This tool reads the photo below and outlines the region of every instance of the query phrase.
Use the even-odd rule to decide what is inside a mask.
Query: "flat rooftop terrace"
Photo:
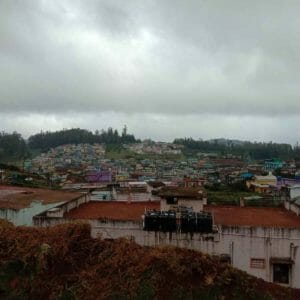
[[[287,228],[300,228],[300,217],[293,213],[283,208],[249,207],[223,206],[205,206],[205,211],[212,212],[214,217],[214,221],[216,225],[241,226],[264,227]]]
[[[206,206],[204,210],[213,213],[215,225],[236,226],[268,227],[281,228],[300,228],[300,218],[293,213],[282,208],[250,207],[222,206]],[[90,201],[90,202],[83,204],[79,207],[72,210],[64,215],[64,217],[74,219],[103,219],[131,221],[139,221],[144,213],[146,208],[160,210],[160,203],[156,201],[132,202],[130,203],[122,201]]]
[[[52,203],[65,202],[73,199],[78,197],[83,194],[79,193],[52,190],[35,188],[31,188],[10,186],[0,185],[0,209],[16,209],[16,210],[25,208],[30,206],[31,203],[37,201],[43,204],[48,204]]]
[[[65,218],[82,219],[102,219],[119,220],[136,221],[140,221],[141,217],[144,213],[146,209],[160,209],[160,202],[153,202],[149,201],[141,202],[132,202],[130,203],[122,201],[91,201],[81,205],[81,206],[70,211],[64,215]]]

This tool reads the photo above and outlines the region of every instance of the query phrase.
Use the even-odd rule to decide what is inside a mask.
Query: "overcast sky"
[[[214,138],[221,137],[294,143],[300,140],[299,130],[300,126],[300,1],[230,1],[134,0],[107,1],[93,0],[0,0],[0,110],[1,130],[10,131],[15,130],[27,136],[41,130],[58,130],[64,128],[79,127],[93,130],[110,127],[121,129],[124,124],[138,137],[169,141],[175,137]]]

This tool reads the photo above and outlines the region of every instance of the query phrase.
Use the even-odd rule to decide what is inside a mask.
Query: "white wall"
[[[82,204],[86,203],[90,201],[90,195],[88,194],[81,194],[83,195],[64,203],[54,207],[57,209],[55,211],[49,210],[47,210],[39,214],[35,215],[32,217],[33,221],[33,225],[43,227],[52,225],[52,222],[59,222],[59,223],[63,222],[63,215],[73,209],[78,207]],[[51,218],[53,218],[53,219],[51,222]],[[57,219],[61,219],[62,220],[57,220]]]
[[[175,232],[171,233],[143,231],[143,226],[142,221],[123,221],[101,220],[89,220],[92,229],[91,233],[92,237],[112,238],[127,237],[132,237],[138,244],[147,246],[170,245],[197,250],[213,255],[228,254],[231,258],[232,265],[253,275],[268,281],[272,282],[273,278],[272,267],[270,260],[271,257],[284,258],[289,258],[295,262],[291,267],[290,282],[291,287],[300,288],[300,229],[251,227],[219,226],[217,232],[209,234],[193,233],[195,234]],[[33,223],[38,226],[51,226],[57,224],[74,221],[72,219],[56,218],[52,218],[45,216],[36,216]],[[265,267],[261,269],[254,268],[250,266],[250,258],[265,259]],[[66,210],[80,202],[88,201],[88,198],[83,197],[63,208]]]
[[[203,211],[203,205],[206,204],[206,199],[200,200],[180,199],[178,199],[178,203],[176,204],[167,204],[167,203],[166,199],[161,199],[160,203],[161,205],[160,207],[162,211],[167,211],[172,209],[173,207],[178,206],[192,207],[194,212],[198,212]]]
[[[290,279],[290,286],[300,288],[300,229],[249,227],[229,227],[223,226],[219,228],[219,232],[214,234],[186,233],[174,233],[152,232],[143,231],[141,222],[106,221],[105,223],[97,220],[90,220],[92,228],[92,237],[100,236],[104,238],[133,237],[138,244],[149,246],[166,245],[170,245],[198,250],[213,255],[228,254],[231,258],[232,265],[253,275],[268,281],[273,282],[272,266],[270,263],[270,257],[285,258],[290,258],[296,262],[292,267]],[[250,262],[251,258],[265,259],[265,269],[250,268]],[[292,243],[295,248],[291,247]]]
[[[300,186],[293,186],[295,187],[290,187],[290,198],[293,199],[300,196]]]

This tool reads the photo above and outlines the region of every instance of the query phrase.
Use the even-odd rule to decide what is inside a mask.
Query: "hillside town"
[[[134,181],[169,181],[173,183],[190,180],[198,181],[207,186],[223,186],[241,183],[250,190],[262,194],[273,194],[285,184],[297,184],[300,174],[300,161],[290,160],[285,161],[275,158],[260,160],[253,160],[233,155],[223,155],[219,153],[207,152],[199,152],[192,156],[184,156],[182,152],[184,146],[170,143],[151,142],[151,146],[147,141],[137,144],[124,145],[124,154],[117,157],[111,157],[104,144],[69,144],[56,147],[29,160],[25,160],[21,168],[23,172],[19,183],[32,182],[34,175],[47,180],[48,184],[62,188],[72,185],[91,184],[95,185],[104,183]],[[1,169],[1,183],[9,183],[18,182],[18,172]]]
[[[79,220],[91,224],[91,237],[114,238],[129,237],[137,243],[144,246],[170,245],[197,250],[218,257],[221,263],[229,264],[267,281],[281,284],[295,288],[300,288],[300,258],[298,249],[300,234],[300,165],[296,160],[286,161],[275,158],[254,161],[237,156],[214,153],[197,153],[194,157],[183,156],[183,148],[171,143],[151,143],[147,142],[136,145],[124,146],[125,156],[118,158],[110,158],[104,144],[68,144],[59,146],[40,154],[31,160],[24,161],[23,169],[1,169],[0,204],[0,217],[19,225],[47,227]]]
[[[1,0],[0,8],[0,300],[187,300],[300,300],[300,137],[296,134],[300,124],[300,84],[299,1],[173,1],[45,0],[25,1]]]

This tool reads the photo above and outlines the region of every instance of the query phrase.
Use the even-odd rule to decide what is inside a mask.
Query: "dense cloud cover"
[[[0,113],[3,129],[10,130],[16,129],[27,134],[44,129],[59,129],[72,126],[90,128],[97,128],[127,124],[132,131],[141,137],[149,136],[155,139],[170,139],[175,136],[216,137],[222,136],[249,139],[270,139],[295,142],[299,137],[290,134],[290,127],[299,126],[300,100],[299,70],[300,60],[300,20],[297,15],[300,10],[300,1],[194,1],[168,0],[123,1],[73,0],[41,1],[1,0],[0,5]]]

